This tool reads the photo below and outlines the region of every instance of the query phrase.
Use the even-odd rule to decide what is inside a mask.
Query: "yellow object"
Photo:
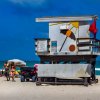
[[[59,25],[60,24],[64,24],[61,22],[57,22],[59,23],[50,24],[49,26]]]
[[[79,28],[79,22],[70,22],[75,28]]]
[[[71,30],[69,30],[66,32],[66,36],[69,37],[70,37],[71,33],[72,34]]]
[[[16,70],[16,75],[20,75],[19,74]]]
[[[16,71],[19,73],[22,71],[18,70]]]

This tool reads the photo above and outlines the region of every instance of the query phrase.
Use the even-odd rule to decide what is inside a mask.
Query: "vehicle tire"
[[[29,79],[26,79],[26,82],[29,82]]]
[[[20,76],[22,77],[20,78],[21,82],[25,82],[25,77],[24,76]]]

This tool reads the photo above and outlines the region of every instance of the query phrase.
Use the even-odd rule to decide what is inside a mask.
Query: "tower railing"
[[[100,40],[93,38],[77,38],[77,42],[78,52],[91,52],[93,54],[98,54],[96,55],[100,54]]]

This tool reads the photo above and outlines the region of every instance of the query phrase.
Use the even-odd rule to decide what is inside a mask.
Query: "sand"
[[[36,86],[35,83],[31,82],[25,82],[21,83],[19,78],[16,78],[16,82],[9,81],[9,82],[5,80],[5,77],[0,77],[0,100],[100,100],[100,76],[98,76],[99,82],[98,84],[89,85],[88,87],[82,86],[84,85],[58,85],[60,86],[54,85],[50,85]]]

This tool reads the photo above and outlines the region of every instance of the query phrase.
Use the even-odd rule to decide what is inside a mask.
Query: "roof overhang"
[[[75,21],[90,21],[94,19],[97,19],[99,17],[95,15],[93,16],[77,16],[63,17],[50,17],[40,18],[36,18],[36,22],[62,22]]]

